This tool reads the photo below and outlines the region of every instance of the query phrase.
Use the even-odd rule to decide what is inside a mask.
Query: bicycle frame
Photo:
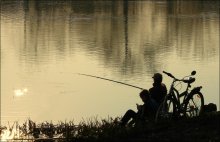
[[[176,79],[173,75],[169,74],[167,75],[173,78],[173,80],[171,84],[169,92],[166,96],[166,97],[170,97],[171,100],[172,98],[173,103],[176,105],[175,108],[178,113],[184,113],[184,108],[186,104],[186,102],[190,99],[192,95],[198,92],[200,92],[200,91],[202,87],[200,86],[201,87],[196,87],[190,91],[189,92],[189,88],[192,86],[190,84],[194,82],[196,80],[191,78],[189,79],[193,79],[191,81],[182,79],[180,80],[181,79]],[[178,82],[176,81],[181,81],[187,83],[187,85],[186,90],[181,93],[179,93],[179,92],[174,86],[175,82]],[[180,98],[184,97],[182,101],[181,102]],[[168,100],[166,99],[168,98],[164,99],[164,101]],[[185,77],[189,77],[191,76],[187,76]],[[166,103],[165,101],[164,103]]]
[[[196,74],[196,71],[192,71],[191,75],[187,76],[182,79],[178,79],[176,78],[170,73],[163,71],[163,73],[164,73],[170,77],[174,79],[173,80],[170,86],[169,92],[168,93],[165,97],[163,103],[160,105],[156,114],[155,120],[156,122],[162,118],[163,119],[177,119],[183,116],[183,117],[187,116],[188,117],[197,116],[203,111],[201,111],[204,105],[204,98],[201,92],[200,91],[202,87],[195,87],[194,89],[190,90],[189,89],[191,86],[191,82],[192,84],[195,80],[196,79],[190,76],[192,76]],[[187,86],[185,90],[181,94],[175,87],[175,82],[179,82],[178,81],[185,83],[187,83]],[[198,101],[194,101],[194,96],[199,96],[197,97],[201,98],[199,102],[202,104],[199,106],[197,106]],[[184,78],[189,77],[186,79]],[[183,99],[180,98],[184,97],[183,98]]]
[[[175,106],[177,109],[178,113],[181,113],[183,111],[184,107],[184,105],[187,99],[189,94],[190,94],[189,89],[190,85],[188,83],[186,89],[186,90],[181,93],[179,93],[179,92],[174,86],[175,82],[178,81],[180,81],[175,79],[174,79],[171,85],[169,92],[167,96],[169,97],[169,96],[173,99],[171,100],[175,102],[173,103],[177,106]],[[182,101],[180,100],[183,96],[184,97]]]

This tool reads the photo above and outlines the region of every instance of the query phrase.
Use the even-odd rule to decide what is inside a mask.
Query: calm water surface
[[[192,69],[197,71],[195,86],[203,86],[202,92],[205,98],[205,103],[213,102],[217,104],[219,109],[219,2],[209,1],[180,1],[174,2],[168,1],[135,1],[137,2],[109,1],[57,1],[20,0],[8,1],[4,0],[1,4],[1,123],[5,124],[16,121],[23,122],[28,118],[32,119],[39,122],[44,121],[73,120],[77,123],[83,119],[94,117],[103,118],[121,116],[129,108],[136,109],[135,103],[141,103],[138,95],[140,90],[130,87],[102,80],[78,75],[77,73],[84,73],[108,78],[128,83],[148,89],[152,84],[152,75],[156,72],[168,71],[180,78],[191,73]],[[168,88],[172,80],[164,75],[164,82]],[[184,84],[176,87],[183,90]]]

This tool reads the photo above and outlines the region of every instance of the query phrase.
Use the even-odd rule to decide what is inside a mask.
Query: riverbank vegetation
[[[54,124],[50,122],[45,122],[37,124],[31,120],[26,121],[23,125],[19,126],[13,125],[14,129],[1,126],[1,136],[4,136],[5,130],[11,131],[14,140],[23,140],[27,139],[40,142],[45,141],[66,141],[89,142],[108,141],[114,142],[118,141],[122,142],[125,141],[134,142],[151,141],[189,141],[212,142],[216,142],[220,140],[219,133],[220,128],[219,125],[220,116],[220,112],[215,112],[202,115],[203,116],[188,119],[184,119],[173,121],[162,121],[157,123],[151,122],[147,122],[144,124],[133,126],[121,127],[119,124],[121,118],[109,118],[105,120],[98,121],[97,119],[91,119],[83,121],[76,125],[72,122],[59,122],[58,124]]]

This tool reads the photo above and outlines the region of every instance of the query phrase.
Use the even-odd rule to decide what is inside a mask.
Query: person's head
[[[147,90],[142,90],[139,95],[140,95],[140,99],[141,98],[143,102],[145,102],[150,98],[149,91]]]
[[[151,78],[153,78],[155,83],[162,83],[162,78],[163,80],[162,76],[163,75],[159,73],[155,73],[153,77]]]

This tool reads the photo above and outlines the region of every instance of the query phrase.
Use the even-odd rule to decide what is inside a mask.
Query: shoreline
[[[193,142],[197,141],[204,142],[215,142],[220,141],[219,131],[220,129],[219,121],[220,119],[220,111],[216,112],[206,113],[198,117],[184,119],[172,121],[161,121],[157,123],[149,122],[143,125],[134,127],[122,127],[118,125],[120,119],[118,118],[107,120],[102,120],[102,122],[95,121],[93,122],[83,122],[77,126],[70,122],[60,124],[58,129],[57,124],[51,124],[45,125],[41,124],[36,126],[36,124],[30,120],[28,125],[29,129],[20,127],[19,126],[20,132],[23,128],[23,132],[25,131],[29,134],[29,138],[24,138],[10,139],[4,139],[7,141],[21,141],[25,140],[38,142],[47,141],[56,142],[63,141],[92,142],[105,141],[109,142],[126,141],[132,142],[155,141],[180,141],[184,142],[187,141]],[[40,133],[48,136],[44,138],[39,137]],[[54,137],[55,133],[60,135],[60,137]],[[37,126],[42,126],[38,129]]]

